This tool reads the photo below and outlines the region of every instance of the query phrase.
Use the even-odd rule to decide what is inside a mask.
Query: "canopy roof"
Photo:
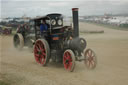
[[[42,16],[31,19],[32,20],[36,20],[47,19],[51,18],[51,17],[56,15],[57,16],[62,16],[62,14],[57,13],[53,13],[51,14],[47,14],[46,16]]]

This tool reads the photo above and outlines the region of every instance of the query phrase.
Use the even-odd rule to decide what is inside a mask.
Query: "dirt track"
[[[80,23],[80,26],[81,30],[85,30],[81,28],[85,28],[87,30],[103,30],[106,32],[102,34],[82,34],[80,35],[86,39],[88,44],[87,48],[91,48],[96,52],[98,59],[98,64],[95,70],[88,70],[85,66],[83,62],[76,62],[76,64],[75,71],[71,73],[71,72],[66,71],[63,66],[55,63],[49,63],[47,67],[43,67],[39,65],[36,63],[34,58],[33,53],[29,52],[27,48],[25,48],[21,51],[20,52],[16,50],[13,46],[12,40],[12,36],[4,36],[0,37],[2,42],[0,42],[1,49],[0,66],[0,79],[5,80],[13,85],[127,85],[128,83],[128,31],[124,31],[116,30],[111,29],[90,24],[82,23]]]

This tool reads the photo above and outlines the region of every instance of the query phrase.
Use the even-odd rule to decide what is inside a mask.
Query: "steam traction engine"
[[[49,14],[44,17],[40,17],[33,19],[33,20],[35,24],[35,39],[34,50],[34,54],[36,62],[44,66],[46,66],[51,58],[53,60],[51,61],[59,62],[63,63],[65,69],[72,72],[74,69],[75,65],[75,61],[79,61],[84,60],[85,63],[88,68],[91,69],[92,69],[96,67],[97,60],[96,62],[96,56],[94,52],[90,49],[86,49],[86,51],[85,52],[86,44],[86,40],[82,38],[79,37],[79,32],[78,15],[78,8],[74,8],[72,9],[73,15],[73,28],[70,26],[63,26],[63,18],[61,14]],[[40,32],[40,28],[41,20],[45,21],[48,27],[48,31],[46,31],[42,33]]]
[[[20,50],[25,46],[26,46],[32,51],[33,50],[33,46],[35,39],[35,35],[34,22],[33,20],[30,20],[29,23],[19,25],[16,31],[16,33],[13,37],[13,41],[14,47],[18,49],[19,50]]]

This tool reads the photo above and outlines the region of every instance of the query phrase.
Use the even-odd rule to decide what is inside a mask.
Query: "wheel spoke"
[[[93,54],[91,50],[90,51],[90,56],[92,56],[92,54]]]
[[[88,53],[87,53],[89,57],[92,55],[92,51],[89,50]]]
[[[95,66],[95,62],[92,60],[91,62],[92,66]]]
[[[40,43],[38,42],[37,41],[36,45],[40,50]]]
[[[36,60],[39,64],[39,58],[35,57]]]
[[[41,43],[40,42],[40,46],[44,49],[44,45]]]
[[[45,52],[45,50],[43,49],[40,51]]]
[[[35,56],[38,57],[39,57],[39,54],[36,53]]]
[[[67,59],[65,54],[64,56],[64,60],[66,60]]]
[[[67,70],[68,68],[68,64],[64,63],[64,66]]]
[[[69,69],[70,71],[72,67],[72,62],[70,62],[68,67]]]
[[[39,45],[39,49],[42,50],[41,45]]]
[[[70,56],[68,52],[67,53],[67,56],[66,57],[68,61],[70,58]]]
[[[91,68],[92,64],[90,60],[89,63],[89,68]]]
[[[43,46],[42,48],[42,43],[40,41],[38,44],[37,42],[37,46],[39,49],[37,50],[44,51]]]
[[[39,62],[40,60],[39,61],[40,57],[38,55],[37,57],[35,53],[35,58],[38,63],[41,63]]]
[[[45,56],[46,56],[46,53],[42,52],[42,55]]]
[[[69,58],[69,62],[72,62],[72,58],[70,56]]]
[[[91,57],[94,57],[95,55],[93,51]]]
[[[36,50],[39,51],[40,51],[38,47],[39,46],[35,46]]]
[[[65,57],[67,60],[68,55],[69,54],[65,53]]]
[[[89,51],[87,53],[88,56],[90,56]]]
[[[43,64],[44,64],[45,60],[45,58],[46,57],[42,56],[40,58],[40,63]],[[43,60],[43,61],[42,62],[42,60]]]

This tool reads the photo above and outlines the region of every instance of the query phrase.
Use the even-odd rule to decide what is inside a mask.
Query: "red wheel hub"
[[[44,45],[42,41],[40,40],[38,40],[35,44],[34,51],[35,59],[38,63],[43,64],[46,62],[46,53]]]

